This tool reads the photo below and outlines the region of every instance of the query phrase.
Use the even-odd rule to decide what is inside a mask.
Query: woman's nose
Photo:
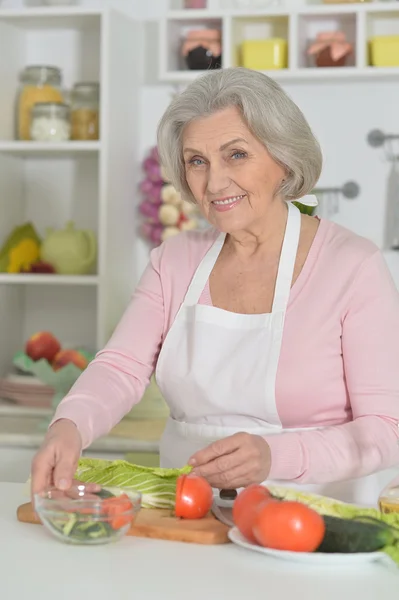
[[[215,164],[209,166],[208,173],[208,178],[207,187],[209,194],[215,196],[219,194],[228,188],[230,184],[230,179],[228,175],[227,171],[224,167],[219,164]]]

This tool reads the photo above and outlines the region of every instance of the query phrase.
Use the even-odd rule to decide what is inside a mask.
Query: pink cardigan
[[[279,416],[285,429],[322,426],[326,429],[284,433],[268,437],[272,458],[270,479],[290,480],[300,483],[320,483],[361,476],[399,463],[399,295],[381,253],[373,243],[323,218],[303,269],[291,291],[276,382],[276,397]],[[158,353],[184,297],[194,272],[217,235],[214,230],[179,234],[152,251],[150,261],[124,315],[106,346],[101,350],[58,407],[54,419],[67,418],[75,422],[82,436],[84,449],[96,438],[109,432],[142,397],[156,366]],[[203,291],[200,303],[211,304],[208,284]]]

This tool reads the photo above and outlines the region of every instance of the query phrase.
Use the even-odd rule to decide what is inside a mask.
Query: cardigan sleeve
[[[346,311],[342,318],[342,352],[346,383],[350,401],[353,419],[348,423],[323,429],[298,432],[289,432],[267,437],[272,457],[270,479],[294,480],[298,483],[323,483],[364,476],[399,463],[399,295],[381,252],[376,250],[362,265],[353,284]]]
[[[83,449],[88,447],[97,438],[108,433],[141,399],[154,371],[162,340],[165,318],[164,296],[160,274],[160,260],[163,248],[159,247],[151,252],[150,260],[132,297],[128,306],[109,341],[80,376],[69,392],[59,405],[50,426],[59,419],[69,419],[75,423],[82,437]]]

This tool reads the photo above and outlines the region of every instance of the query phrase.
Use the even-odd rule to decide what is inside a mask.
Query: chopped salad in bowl
[[[74,485],[65,492],[52,487],[34,496],[34,508],[42,524],[58,539],[66,543],[83,545],[102,544],[113,542],[119,540],[128,532],[141,508],[141,492],[129,490],[129,495],[122,492],[114,493],[101,487],[98,492],[93,492],[90,487],[82,483]]]

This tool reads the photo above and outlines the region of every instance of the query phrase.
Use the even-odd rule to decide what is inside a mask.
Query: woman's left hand
[[[260,483],[267,479],[270,471],[271,461],[271,453],[268,443],[260,436],[242,432],[217,441],[197,452],[189,459],[189,464],[194,467],[193,472],[205,478],[212,487],[219,489],[235,489],[248,486],[253,483]]]

